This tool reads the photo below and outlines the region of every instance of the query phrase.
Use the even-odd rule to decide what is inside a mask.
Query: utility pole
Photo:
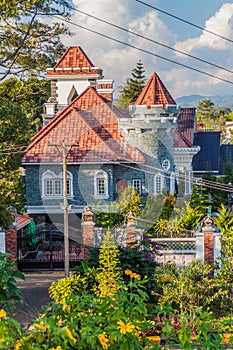
[[[61,144],[49,144],[50,146],[54,146],[57,148],[62,147],[62,153],[63,173],[63,203],[61,203],[61,209],[63,210],[64,220],[64,259],[65,277],[69,277],[69,232],[68,217],[69,207],[68,203],[67,184],[67,164],[66,160],[67,152],[67,146],[68,146],[64,140]]]
[[[64,220],[64,249],[65,259],[64,263],[65,267],[65,277],[69,277],[69,246],[68,217],[68,204],[67,185],[67,174],[66,149],[66,145],[65,141],[63,141],[62,146],[63,170],[63,200]]]

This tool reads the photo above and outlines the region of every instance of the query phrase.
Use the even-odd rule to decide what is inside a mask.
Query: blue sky
[[[190,26],[133,0],[73,0],[73,4],[79,9],[93,15],[167,45],[173,48],[201,58],[222,67],[233,70],[233,43],[224,40]],[[72,45],[80,45],[95,65],[103,68],[105,77],[114,79],[116,88],[128,78],[140,58],[145,68],[147,79],[155,70],[174,98],[189,94],[216,95],[233,95],[233,84],[226,83],[182,67],[123,45],[71,25],[71,30],[76,34],[69,38],[65,38],[64,42],[67,46]],[[226,37],[233,39],[233,3],[216,0],[197,0],[193,1],[177,0],[143,0],[144,2]],[[209,73],[233,82],[233,73],[227,72],[219,68],[210,66],[202,62],[197,61],[122,31],[95,20],[77,12],[73,13],[72,21],[91,29],[95,30],[137,47],[143,50],[147,50],[153,53]]]

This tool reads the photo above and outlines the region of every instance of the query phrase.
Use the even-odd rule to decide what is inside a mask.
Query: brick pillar
[[[6,253],[12,254],[11,255],[10,260],[17,262],[17,232],[16,228],[12,227],[13,228],[8,229],[5,234],[5,245]]]
[[[214,263],[214,239],[213,232],[205,232],[204,235],[204,258],[205,262],[212,263]]]
[[[196,259],[203,260],[208,263],[214,263],[214,262],[216,258],[220,253],[221,246],[219,233],[216,232],[216,227],[214,223],[214,221],[210,216],[206,216],[203,220],[200,227],[200,231],[196,234]]]
[[[90,208],[91,207],[86,207],[82,215],[82,220],[83,220],[81,224],[82,229],[82,233],[84,249],[84,258],[87,259],[88,259],[90,254],[89,252],[89,248],[87,247],[93,247],[95,243],[94,240],[94,230],[95,224],[93,220],[94,215]]]

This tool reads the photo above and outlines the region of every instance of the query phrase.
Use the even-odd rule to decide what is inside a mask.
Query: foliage
[[[213,114],[214,108],[214,104],[211,100],[207,99],[205,99],[199,103],[197,107],[197,121],[200,122],[205,123],[206,126],[208,126],[208,120],[212,118],[213,118],[214,112]]]
[[[233,225],[233,215],[232,211],[228,209],[222,204],[221,204],[218,210],[218,212],[214,220],[215,223],[223,235],[226,236],[229,230]]]
[[[50,81],[43,79],[38,79],[34,77],[27,79],[21,79],[11,78],[4,81],[0,84],[0,97],[12,104],[16,103],[20,105],[23,112],[26,114],[29,127],[30,138],[42,127],[42,123],[41,116],[43,105],[48,99],[50,95]]]
[[[106,235],[104,236],[99,252],[99,267],[97,268],[97,272],[96,279],[98,283],[96,293],[101,296],[112,297],[120,288],[119,284],[119,280],[121,280],[121,274],[119,256],[119,251],[114,240],[114,239],[109,230],[108,230]]]
[[[34,326],[26,336],[22,337],[18,340],[22,350],[41,349],[94,349],[125,349],[132,350],[145,348],[146,339],[137,337],[141,331],[145,331],[148,326],[146,321],[147,311],[146,304],[147,296],[143,289],[143,285],[145,281],[140,280],[137,275],[129,271],[132,276],[129,286],[122,285],[121,289],[114,295],[114,298],[97,296],[85,293],[78,296],[73,296],[68,300],[64,311],[64,306],[57,304],[52,305],[48,308],[48,312],[38,320],[34,322]]]
[[[7,209],[8,206],[3,204],[3,201],[1,197],[0,202],[0,229],[5,229],[9,228],[10,224],[12,224],[13,220],[12,212],[8,210]]]
[[[17,339],[25,336],[26,334],[24,327],[19,323],[15,320],[6,314],[5,310],[1,309],[0,312],[0,348],[1,350],[12,349],[20,349],[16,347],[18,343]]]
[[[154,226],[155,233],[159,236],[159,235],[163,235],[169,237],[179,236],[180,234],[184,234],[196,228],[200,221],[204,217],[203,212],[199,206],[195,207],[191,207],[190,203],[185,203],[185,205],[180,208],[175,208],[172,215],[169,220],[161,219],[157,220]]]
[[[28,131],[28,121],[26,116],[19,103],[13,103],[10,101],[0,97],[0,153],[1,151],[0,160],[0,196],[2,199],[1,203],[8,204],[14,203],[17,206],[22,202],[23,198],[21,197],[22,185],[19,167],[21,163],[21,158],[24,150],[28,143],[30,137]]]
[[[149,233],[154,232],[153,226],[156,221],[158,220],[164,205],[163,197],[165,197],[161,194],[157,195],[159,196],[154,196],[150,194],[149,193],[144,204],[143,202],[143,209],[141,213],[138,218],[137,222],[138,222],[137,226],[144,229],[144,231]]]
[[[71,276],[54,281],[49,288],[49,294],[52,299],[58,304],[64,304],[73,294],[77,295],[81,295],[86,289],[86,278],[78,274],[73,274]]]
[[[17,288],[15,279],[16,277],[22,279],[24,279],[24,275],[19,271],[18,270],[16,266],[13,262],[9,260],[10,254],[0,253],[0,308],[2,308],[9,311],[9,310],[13,310],[15,302],[20,301],[22,301],[22,295],[21,291]]]
[[[166,307],[161,307],[158,312],[162,325],[163,325],[162,330],[166,343],[176,347],[177,345],[182,349],[195,349],[199,348],[204,349],[213,349],[218,350],[226,348],[226,344],[223,343],[224,333],[232,329],[232,319],[216,319],[210,312],[204,311],[201,307],[189,314],[177,312],[167,305]],[[231,345],[233,339],[229,337]]]
[[[54,65],[54,61],[64,52],[64,47],[60,41],[60,36],[66,34],[70,34],[63,24],[57,23],[48,24],[45,20],[54,15],[65,15],[67,5],[71,4],[71,1],[59,0],[54,2],[50,0],[32,0],[34,1],[22,0],[18,1],[14,0],[2,0],[0,7],[1,18],[0,31],[0,65],[1,67],[0,80],[4,80],[9,75],[21,76],[26,74],[32,76]]]
[[[136,68],[133,69],[131,73],[132,75],[133,76],[127,79],[125,84],[119,88],[120,94],[119,101],[118,99],[117,106],[119,108],[126,108],[131,104],[132,104],[136,101],[145,85],[145,76],[143,75],[145,71],[142,62],[139,60],[137,63]]]
[[[120,192],[118,200],[109,204],[106,211],[95,210],[95,216],[96,226],[105,227],[109,227],[120,226],[123,222],[127,220],[127,214],[132,213],[137,217],[141,212],[141,199],[136,190],[137,189],[133,189],[129,186]]]
[[[220,282],[218,277],[213,277],[213,265],[198,261],[193,261],[187,268],[183,269],[176,268],[173,266],[158,267],[155,272],[155,281],[157,284],[157,289],[154,293],[158,295],[158,303],[161,305],[171,304],[172,308],[182,313],[190,314],[200,307],[205,311],[211,310],[218,316],[220,312],[220,304],[221,306],[221,312],[233,312],[233,304],[230,295],[231,292],[226,284],[226,286]]]

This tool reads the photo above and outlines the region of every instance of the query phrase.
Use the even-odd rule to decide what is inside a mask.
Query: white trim
[[[164,175],[160,173],[159,173],[155,175],[154,178],[154,194],[155,196],[162,193],[162,191],[165,186],[165,182]],[[157,185],[161,185],[159,186],[161,187],[159,193],[157,190]],[[157,179],[160,179],[160,184],[157,184]]]
[[[108,188],[108,173],[101,169],[97,171],[94,176],[94,197],[102,199],[107,198],[109,197]],[[99,193],[98,185],[99,186],[98,180],[103,180],[104,182],[104,193]]]
[[[176,174],[175,172],[172,172],[170,176],[170,193],[173,194],[174,194],[175,190],[175,186]]]
[[[63,174],[61,171],[58,175],[56,174],[52,171],[48,169],[49,170],[44,171],[41,177],[42,187],[42,196],[40,196],[44,199],[57,198],[62,198],[63,196]],[[69,181],[69,187],[70,185],[68,196],[70,198],[74,197],[73,196],[73,176],[71,172],[67,171],[67,181]],[[51,180],[53,181],[52,186],[52,194],[46,194],[46,188],[45,184],[47,180]],[[55,194],[55,183],[58,179],[61,183],[61,193]]]

